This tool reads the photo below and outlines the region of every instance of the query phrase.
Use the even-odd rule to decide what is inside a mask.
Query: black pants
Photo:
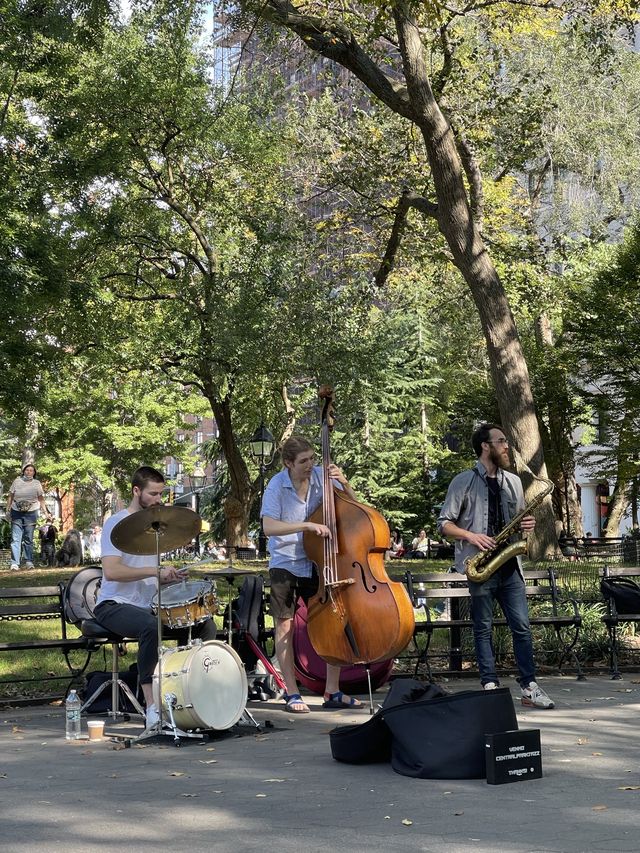
[[[138,640],[138,655],[137,659],[140,684],[151,683],[158,658],[157,642],[157,617],[150,610],[132,605],[107,600],[98,604],[94,611],[94,619],[107,630],[118,635]],[[192,627],[192,638],[205,641],[216,639],[216,622],[211,618]],[[164,638],[177,639],[179,644],[184,645],[188,639],[188,629],[169,629],[164,627],[162,633]]]

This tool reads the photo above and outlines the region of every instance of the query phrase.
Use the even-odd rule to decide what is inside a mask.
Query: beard
[[[508,450],[499,450],[493,445],[491,445],[490,452],[490,459],[495,466],[502,469],[508,469],[510,466],[510,460]]]
[[[138,503],[141,509],[145,509],[161,504],[157,500],[153,499],[154,500],[145,499],[141,494],[138,499]]]

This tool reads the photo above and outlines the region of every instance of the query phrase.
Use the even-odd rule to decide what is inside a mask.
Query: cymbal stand
[[[232,607],[232,593],[234,589],[234,581],[232,576],[227,576],[228,590],[228,609],[227,642],[230,647],[232,647],[233,628]],[[228,551],[228,568],[233,571],[233,554],[234,546],[229,546]]]
[[[151,525],[154,531],[156,548],[157,605],[157,652],[158,656],[157,671],[158,697],[157,708],[159,717],[157,722],[143,731],[140,735],[132,738],[126,738],[129,744],[139,742],[157,736],[173,736],[175,746],[180,746],[180,737],[203,738],[203,734],[185,731],[177,728],[173,715],[173,707],[177,700],[175,695],[170,693],[163,697],[162,689],[163,652],[162,638],[161,574],[160,541],[162,522],[154,521]],[[163,700],[166,705],[170,721],[165,724],[163,717]],[[189,629],[189,641],[191,636]]]
[[[228,584],[228,603],[227,608],[228,612],[227,627],[227,644],[233,649],[233,619],[232,608],[234,585],[234,581],[233,576],[227,575],[226,579]],[[261,725],[256,720],[248,709],[245,706],[241,719],[254,726],[257,731],[261,731]],[[228,551],[229,555],[228,564],[228,569],[233,570],[233,551],[236,546],[229,546]]]

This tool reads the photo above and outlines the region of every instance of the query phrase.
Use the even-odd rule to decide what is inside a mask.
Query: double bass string
[[[323,513],[325,525],[329,528],[331,536],[324,539],[324,568],[323,572],[325,587],[335,609],[337,600],[334,596],[334,586],[338,581],[338,571],[336,554],[337,550],[337,527],[333,487],[329,473],[329,467],[331,463],[329,440],[329,427],[325,421],[322,432],[323,492]]]

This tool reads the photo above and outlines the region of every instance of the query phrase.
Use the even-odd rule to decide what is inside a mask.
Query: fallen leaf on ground
[[[609,808],[605,805],[597,805],[592,807],[592,810],[597,811],[603,811],[608,809]]]
[[[182,793],[181,796],[185,798],[196,798],[200,795],[193,793]]]
[[[185,773],[180,771],[170,771],[168,775],[172,776],[173,777],[181,777],[185,775]]]
[[[583,745],[589,742],[589,739],[587,738],[578,738],[576,742],[579,745]]]
[[[257,795],[256,793],[256,798],[266,798],[267,795],[263,793],[258,793]]]
[[[405,819],[402,820],[402,824],[406,826],[409,826],[413,824],[413,821],[405,818]]]
[[[640,786],[621,786],[617,789],[620,790],[631,790],[635,791],[636,790],[640,790]]]
[[[464,811],[456,811],[455,813],[454,811],[454,816],[459,816],[464,815]]]
[[[201,763],[207,765],[218,763],[216,759],[211,759],[209,760],[198,760],[198,763]]]
[[[15,725],[12,728],[12,733],[23,733],[24,731],[24,729],[19,726]]]

